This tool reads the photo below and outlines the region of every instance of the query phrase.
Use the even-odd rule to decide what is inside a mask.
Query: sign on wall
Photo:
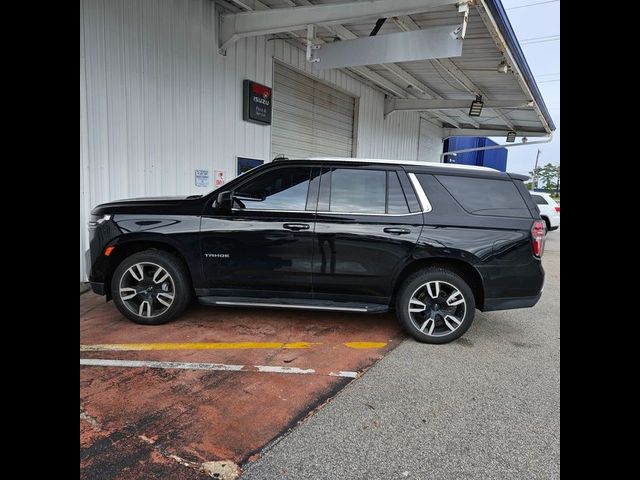
[[[251,158],[243,157],[237,157],[237,176],[239,176],[251,169],[263,164],[264,162],[263,160]]]
[[[216,171],[218,170],[214,171],[214,187],[219,187],[225,184],[225,175],[224,171]]]
[[[195,172],[195,186],[198,187],[208,187],[209,185],[209,172],[208,170],[196,169]]]
[[[270,125],[272,117],[272,89],[268,87],[246,79],[243,82],[243,120],[264,125]]]

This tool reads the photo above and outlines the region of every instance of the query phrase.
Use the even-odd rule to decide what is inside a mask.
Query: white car
[[[543,192],[535,192],[531,191],[530,193],[540,212],[541,218],[546,222],[547,231],[550,231],[558,229],[560,225],[560,207],[556,201],[548,194]]]

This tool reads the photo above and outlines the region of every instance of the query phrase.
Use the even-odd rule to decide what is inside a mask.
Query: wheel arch
[[[104,277],[105,281],[105,292],[108,300],[111,300],[111,286],[113,274],[120,263],[125,259],[133,254],[147,250],[160,250],[171,254],[178,258],[184,265],[187,271],[191,280],[193,273],[185,257],[176,245],[158,238],[136,238],[134,239],[118,241],[108,260]]]
[[[550,218],[546,215],[541,215],[541,219],[544,220],[544,221],[546,225],[547,231],[550,231],[552,226],[550,220]]]
[[[477,309],[483,310],[484,306],[484,284],[481,276],[476,268],[471,264],[462,260],[454,258],[438,257],[431,257],[429,258],[417,259],[407,264],[398,275],[395,282],[391,304],[393,305],[399,289],[405,279],[417,271],[432,267],[438,267],[450,270],[460,276],[469,286],[473,293]]]

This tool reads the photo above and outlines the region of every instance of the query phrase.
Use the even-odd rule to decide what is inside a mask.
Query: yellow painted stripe
[[[350,348],[359,349],[382,348],[386,346],[388,344],[385,342],[347,342],[343,344]]]
[[[218,342],[216,343],[139,343],[117,344],[106,344],[80,345],[80,352],[97,351],[139,351],[162,350],[216,350],[239,349],[307,349],[318,343],[300,342],[291,342],[287,343],[275,342]]]

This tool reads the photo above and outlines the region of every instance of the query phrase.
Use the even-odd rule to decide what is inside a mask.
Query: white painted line
[[[340,371],[338,372],[330,372],[328,376],[346,377],[351,378],[357,378],[358,374],[358,372],[350,371]]]
[[[317,372],[313,369],[302,369],[295,367],[266,366],[257,365],[259,366],[255,366],[258,372],[280,373],[303,374],[313,374]]]
[[[121,367],[136,368],[184,369],[219,371],[237,371],[267,373],[298,374],[306,374],[327,375],[327,374],[319,372],[314,369],[303,369],[296,367],[266,366],[260,365],[254,366],[225,364],[203,363],[179,362],[148,361],[130,360],[103,359],[86,358],[80,360],[80,365],[89,366]],[[336,373],[332,372],[328,373],[329,376],[356,378],[359,372],[349,371],[340,371]]]
[[[205,363],[172,362],[150,361],[122,360],[101,359],[80,359],[80,365],[93,366],[129,367],[172,369],[189,369],[202,370],[225,371],[241,371],[245,367],[242,365],[236,365]]]

